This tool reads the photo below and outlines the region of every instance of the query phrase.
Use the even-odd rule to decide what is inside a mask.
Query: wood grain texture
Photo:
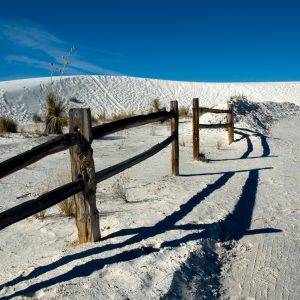
[[[91,114],[90,109],[86,108],[82,109],[72,109],[69,111],[70,123],[70,133],[79,131],[80,135],[79,143],[74,147],[70,149],[72,176],[73,182],[79,178],[83,180],[83,188],[81,192],[75,195],[76,209],[76,223],[78,231],[78,238],[80,243],[93,242],[97,241],[101,238],[99,224],[99,213],[96,206],[96,189],[95,170],[93,156],[93,151],[91,147],[92,138],[91,125]]]

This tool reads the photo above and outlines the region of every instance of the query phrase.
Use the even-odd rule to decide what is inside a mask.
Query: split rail
[[[228,144],[231,144],[234,140],[234,115],[233,104],[228,103],[228,109],[226,110],[216,109],[203,107],[199,107],[199,99],[194,97],[193,102],[193,115],[192,119],[193,133],[193,160],[199,160],[200,154],[200,150],[199,143],[200,145],[199,133],[199,129],[208,129],[225,128],[228,132]],[[199,115],[205,113],[227,113],[227,124],[199,124]]]
[[[170,111],[164,111],[142,115],[135,116],[99,125],[95,127],[91,127],[91,114],[90,109],[86,108],[80,109],[71,109],[69,112],[69,133],[57,137],[32,149],[0,163],[0,179],[26,167],[49,155],[68,149],[70,149],[71,162],[72,182],[67,183],[44,194],[35,199],[30,200],[0,213],[0,230],[59,203],[70,197],[75,195],[76,213],[76,223],[78,231],[78,237],[80,243],[97,241],[101,238],[99,226],[99,213],[96,206],[96,184],[113,176],[139,163],[161,151],[170,144],[172,144],[171,154],[172,174],[176,176],[179,175],[179,153],[178,130],[178,105],[177,101],[171,101],[170,106]],[[165,120],[171,120],[171,135],[163,141],[142,153],[117,164],[97,172],[95,170],[93,155],[93,150],[91,146],[93,140],[119,131]]]

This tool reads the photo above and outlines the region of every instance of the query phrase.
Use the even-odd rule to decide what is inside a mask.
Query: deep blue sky
[[[49,76],[49,63],[54,63],[58,68],[61,61],[61,56],[67,53],[70,47],[74,45],[76,50],[71,57],[71,66],[67,69],[66,74],[109,74],[177,80],[199,81],[277,81],[300,80],[300,1],[294,0],[270,1],[190,0],[114,0],[98,1],[84,0],[76,1],[40,0],[9,0],[0,2],[0,80],[32,77]]]

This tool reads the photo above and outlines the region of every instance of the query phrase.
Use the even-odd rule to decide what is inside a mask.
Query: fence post
[[[70,133],[76,132],[80,132],[80,139],[79,144],[71,148],[70,148],[72,180],[77,180],[79,177],[83,179],[84,185],[83,191],[75,195],[76,211],[76,223],[78,231],[79,243],[93,242],[97,241],[101,238],[99,226],[99,214],[96,205],[96,191],[95,170],[93,156],[93,151],[91,147],[92,138],[91,127],[91,113],[89,108],[78,108],[69,110],[69,127]]]
[[[170,104],[170,110],[173,111],[174,111],[175,115],[176,116],[171,119],[171,134],[174,135],[175,135],[175,139],[172,143],[172,159],[171,157],[172,163],[172,175],[178,176],[179,174],[179,145],[178,126],[179,128],[178,121],[178,102],[176,101],[171,101]]]
[[[193,118],[192,122],[193,128],[193,159],[195,160],[199,160],[199,119],[199,100],[198,98],[194,98],[193,101]]]
[[[230,145],[234,140],[234,118],[233,105],[232,103],[228,103],[228,110],[230,110],[230,113],[227,114],[228,134],[228,144]]]

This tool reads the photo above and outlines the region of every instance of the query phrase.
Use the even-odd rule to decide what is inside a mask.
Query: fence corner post
[[[93,151],[91,147],[92,140],[91,123],[91,113],[89,108],[77,108],[69,110],[69,127],[70,133],[76,132],[80,132],[79,143],[70,149],[72,178],[73,182],[79,178],[83,179],[84,186],[82,191],[75,195],[76,213],[76,223],[78,231],[78,238],[80,243],[93,242],[100,240],[99,215],[96,205],[96,191],[95,170],[93,156]]]
[[[199,152],[200,154],[199,145],[199,98],[194,98],[193,101],[193,117],[192,121],[193,131],[193,160],[199,160]]]
[[[178,121],[178,103],[176,100],[170,102],[170,110],[174,112],[175,116],[171,118],[171,135],[174,135],[175,137],[174,141],[172,143],[172,159],[171,157],[172,163],[172,175],[178,176],[179,174],[179,137],[178,130],[179,126]]]
[[[234,140],[234,114],[233,105],[232,103],[228,103],[228,110],[230,111],[227,115],[228,133],[228,144],[230,145]]]

